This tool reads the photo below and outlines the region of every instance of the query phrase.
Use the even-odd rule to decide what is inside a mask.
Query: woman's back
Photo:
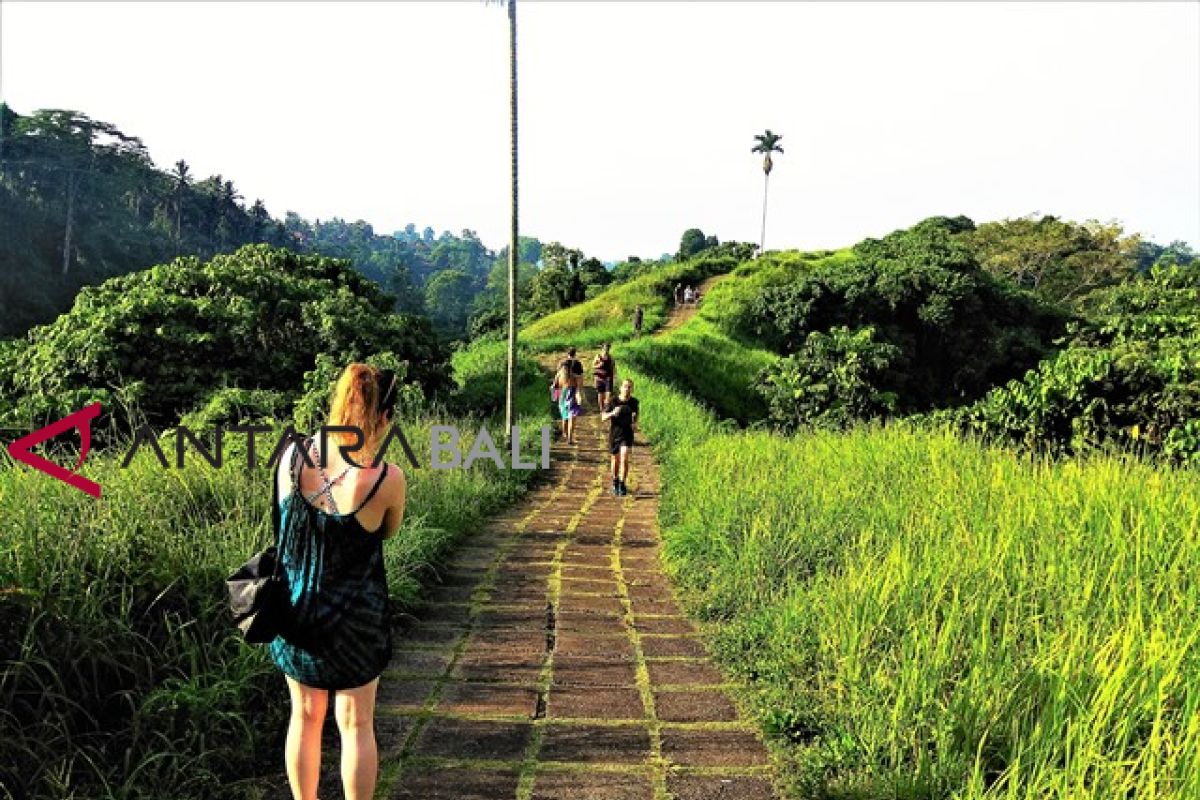
[[[382,549],[388,508],[375,502],[392,466],[382,464],[373,477],[360,473],[348,484],[327,486],[320,467],[309,469],[294,449],[289,447],[288,470],[281,470],[279,556],[290,588],[291,612],[287,631],[271,643],[271,655],[279,668],[300,682],[317,688],[352,688],[370,681],[385,668],[391,653],[389,601]],[[343,471],[324,472],[332,480]],[[344,475],[367,471],[350,469]],[[315,464],[319,464],[315,453],[309,453]]]

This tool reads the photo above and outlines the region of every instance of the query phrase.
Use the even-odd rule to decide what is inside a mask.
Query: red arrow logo
[[[102,493],[100,485],[31,452],[31,448],[66,431],[78,428],[81,436],[81,450],[79,458],[74,468],[76,470],[82,465],[90,447],[91,433],[90,427],[91,421],[101,413],[101,404],[97,402],[77,411],[50,425],[32,432],[8,445],[7,451],[12,458],[33,467],[98,499]]]

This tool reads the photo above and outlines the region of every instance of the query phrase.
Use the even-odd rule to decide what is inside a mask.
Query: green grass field
[[[0,782],[19,797],[256,798],[255,775],[278,772],[288,709],[285,684],[263,648],[244,645],[227,617],[224,579],[265,542],[270,526],[270,482],[265,466],[247,474],[243,455],[217,471],[198,457],[189,457],[187,470],[161,470],[151,451],[142,449],[126,470],[119,466],[124,447],[90,456],[81,471],[104,488],[98,500],[0,456],[0,501],[8,511],[0,525]],[[404,529],[384,547],[391,595],[398,610],[419,602],[422,586],[435,579],[434,567],[482,520],[522,494],[532,471],[498,470],[486,460],[467,470],[406,469],[409,489]],[[408,420],[402,426],[420,461],[428,465],[430,425],[456,424],[465,432],[478,430],[481,418],[440,416]],[[522,418],[527,453],[536,451],[536,429],[542,418]],[[398,447],[389,458],[403,464]]]
[[[1197,655],[1200,554],[1200,475],[1192,471],[1163,471],[1124,457],[1060,463],[1026,458],[934,431],[896,427],[784,438],[763,432],[731,432],[685,394],[649,376],[635,376],[648,433],[663,464],[662,522],[667,566],[688,608],[702,620],[718,658],[751,686],[748,699],[776,745],[794,798],[1192,798],[1200,795],[1200,660]]]

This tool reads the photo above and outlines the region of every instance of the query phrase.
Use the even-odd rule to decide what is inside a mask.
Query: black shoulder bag
[[[289,585],[281,567],[278,550],[280,527],[278,476],[272,471],[272,518],[273,543],[253,556],[226,579],[230,607],[235,624],[242,631],[245,641],[252,644],[269,643],[284,630],[289,603]],[[293,450],[292,465],[297,454]]]

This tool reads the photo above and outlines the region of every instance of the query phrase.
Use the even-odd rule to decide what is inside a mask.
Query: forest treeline
[[[410,223],[392,234],[379,233],[365,221],[309,220],[290,210],[281,218],[271,217],[262,200],[243,197],[233,178],[219,174],[200,177],[184,159],[165,170],[155,166],[142,139],[76,110],[44,109],[22,116],[0,102],[0,319],[0,338],[19,336],[68,310],[81,287],[188,255],[204,259],[250,244],[267,244],[305,253],[345,259],[394,298],[394,311],[429,316],[437,332],[448,339],[500,328],[504,320],[507,249],[491,250],[468,228],[456,234]],[[609,266],[573,247],[523,236],[520,257],[521,306],[527,319],[578,302],[614,280],[622,280],[659,261],[634,257]]]

